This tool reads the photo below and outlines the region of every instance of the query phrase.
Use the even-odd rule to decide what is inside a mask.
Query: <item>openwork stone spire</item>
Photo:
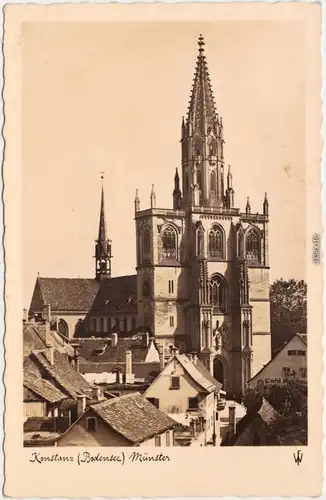
[[[193,83],[188,111],[187,122],[187,126],[191,125],[193,129],[206,133],[206,127],[212,129],[216,134],[217,122],[218,121],[214,97],[210,81],[210,78],[206,58],[204,54],[205,46],[204,38],[201,34],[198,40],[198,54],[197,61]]]

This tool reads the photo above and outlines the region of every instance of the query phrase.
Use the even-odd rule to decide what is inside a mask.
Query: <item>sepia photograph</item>
[[[20,462],[29,478],[24,483],[24,496],[50,495],[73,497],[86,474],[85,463],[90,475],[113,475],[111,496],[168,496],[192,494],[257,495],[304,494],[302,479],[310,477],[316,489],[322,461],[318,453],[321,431],[322,310],[321,221],[321,141],[320,62],[317,56],[320,39],[315,34],[321,12],[312,5],[263,6],[206,5],[203,14],[184,5],[89,5],[13,7],[7,14],[7,62],[7,164],[4,193],[9,215],[7,242],[7,335],[8,431],[15,441],[8,441],[8,457],[21,448]],[[214,473],[221,490],[212,485],[198,491],[195,473],[183,488],[176,472],[190,470],[194,460],[204,483]],[[251,463],[260,478],[252,489],[247,480],[235,485],[226,470],[244,467],[241,478]],[[273,485],[258,467],[267,462],[297,479]],[[70,474],[74,493],[63,483],[54,485],[53,466],[60,475]],[[41,468],[45,475],[41,483],[30,480]],[[100,481],[91,495],[104,496]],[[11,98],[9,81],[20,82]],[[161,489],[155,489],[157,479],[169,478]],[[142,474],[151,478],[146,490]],[[181,447],[192,447],[193,452],[184,453]],[[12,127],[20,131],[15,142]],[[87,496],[88,488],[77,491]]]
[[[275,66],[268,68],[267,50],[272,52],[274,37],[302,37],[301,29],[294,25],[247,23],[240,27],[237,22],[212,24],[197,26],[50,26],[26,25],[23,34],[26,151],[23,168],[26,179],[24,211],[24,285],[27,291],[23,323],[24,363],[24,446],[271,446],[307,444],[307,288],[305,280],[304,239],[300,224],[291,228],[295,209],[305,215],[304,108],[303,65],[296,47],[287,43]],[[42,198],[42,230],[35,236],[35,214]],[[144,29],[150,32],[151,47],[144,46]],[[148,102],[137,98],[142,88],[145,96],[153,89]],[[242,31],[241,41],[232,42],[233,31]],[[130,247],[123,260],[118,256],[125,244]],[[63,134],[70,143],[69,149],[61,147]],[[35,177],[42,195],[35,197]],[[284,236],[281,263],[277,255]],[[269,87],[262,92],[261,85],[269,79]],[[280,181],[271,185],[271,177],[278,176]],[[254,45],[262,36],[263,48]],[[249,75],[255,64],[255,81]],[[28,127],[32,118],[36,128]]]

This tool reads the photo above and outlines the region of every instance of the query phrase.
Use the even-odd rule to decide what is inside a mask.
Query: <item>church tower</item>
[[[111,241],[107,237],[105,214],[104,198],[103,175],[102,178],[101,201],[100,210],[100,214],[99,227],[98,238],[95,243],[95,275],[97,280],[101,281],[105,279],[111,278],[111,261],[112,257],[111,250]]]
[[[150,208],[141,211],[138,192],[135,199],[135,212],[137,247],[137,298],[139,322],[150,326],[152,333],[167,352],[172,344],[184,352],[196,352],[213,375],[223,384],[223,388],[230,394],[243,395],[248,380],[271,359],[268,240],[269,206],[266,193],[262,203],[262,213],[252,213],[249,197],[243,210],[236,208],[233,177],[230,164],[225,173],[224,128],[223,119],[217,112],[205,54],[205,43],[201,34],[198,40],[198,54],[187,116],[181,120],[181,175],[175,170],[172,209],[158,208],[153,187],[150,196]]]

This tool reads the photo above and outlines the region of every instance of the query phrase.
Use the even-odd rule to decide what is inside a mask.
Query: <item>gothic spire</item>
[[[154,185],[153,183],[152,188],[150,196],[150,202],[151,208],[156,208],[156,197],[154,189]]]
[[[250,214],[251,212],[251,207],[249,197],[247,197],[247,201],[245,209],[246,213],[246,214]]]
[[[198,54],[197,61],[191,94],[189,107],[188,111],[187,122],[188,129],[199,130],[203,133],[206,133],[206,127],[210,127],[216,129],[217,124],[217,116],[213,92],[211,86],[209,73],[206,58],[204,54],[205,46],[204,38],[200,34],[198,41]]]
[[[140,209],[140,201],[139,196],[138,189],[136,189],[135,199],[134,200],[135,212],[139,211]]]
[[[111,276],[111,242],[107,236],[105,214],[104,198],[103,175],[101,175],[102,182],[101,195],[100,215],[99,226],[98,238],[96,241],[95,251],[96,267],[95,271],[96,275],[96,278],[100,280],[110,278]]]
[[[267,193],[265,193],[265,195],[263,205],[263,211],[264,215],[268,216],[269,212],[269,204],[267,196]]]
[[[99,227],[98,242],[102,242],[101,243],[105,242],[107,238],[106,231],[105,211],[104,202],[104,195],[103,178],[103,174],[101,177],[102,181],[101,198],[100,218],[99,223]]]
[[[173,209],[176,210],[180,210],[182,207],[182,194],[180,188],[180,180],[178,171],[177,167],[176,170],[174,178],[174,182],[173,201]]]

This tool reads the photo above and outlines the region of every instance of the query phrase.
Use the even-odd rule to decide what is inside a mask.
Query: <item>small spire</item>
[[[265,191],[265,195],[263,205],[263,214],[267,216],[269,215],[269,204],[267,196],[267,194]]]
[[[155,208],[156,206],[156,196],[154,190],[154,185],[153,183],[151,192],[150,196],[150,200],[151,208]]]
[[[104,181],[103,183],[104,177],[104,172],[101,172],[101,181],[102,185],[101,190],[101,204],[100,213],[99,230],[98,241],[103,243],[107,241],[106,230],[105,212],[104,201]]]
[[[250,214],[251,212],[251,207],[249,197],[247,197],[247,202],[246,207],[245,211],[246,209],[246,214]]]
[[[201,33],[198,39],[199,53],[199,55],[202,55],[205,49],[205,42],[203,37]]]
[[[228,165],[227,183],[227,187],[228,189],[232,189],[233,188],[232,184],[233,178],[231,171],[231,167],[232,166]]]
[[[140,201],[139,196],[138,189],[136,189],[135,200],[134,198],[135,212],[136,212],[140,210]]]

